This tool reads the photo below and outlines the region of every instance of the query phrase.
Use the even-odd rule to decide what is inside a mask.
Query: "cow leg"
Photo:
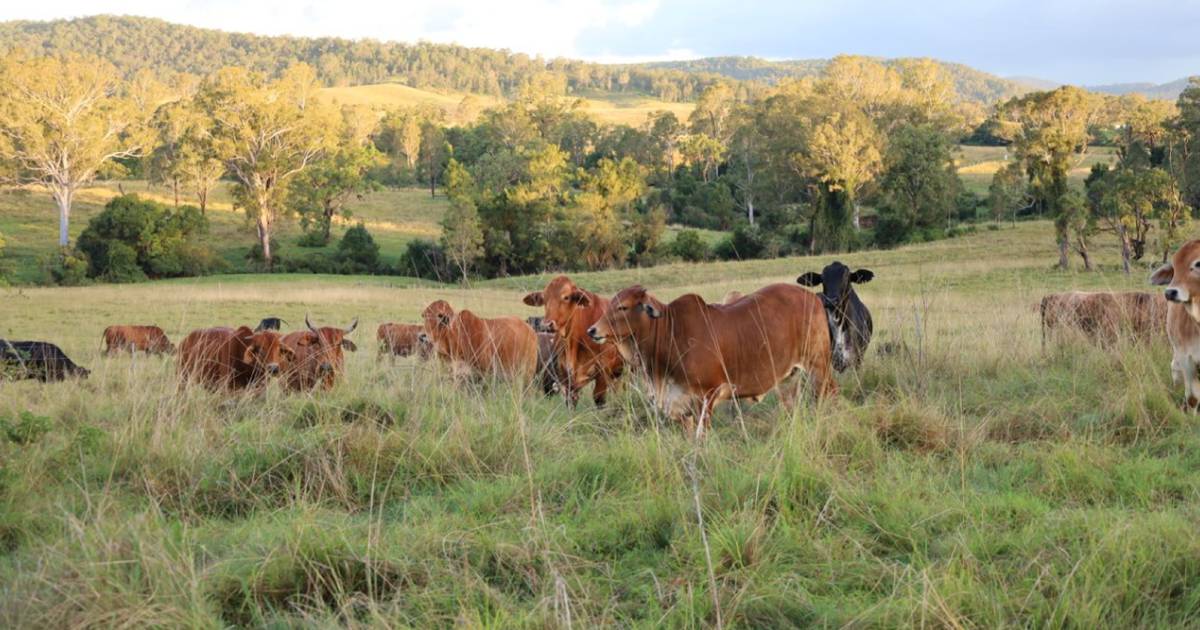
[[[606,373],[601,372],[595,379],[593,389],[593,399],[594,403],[597,408],[603,408],[606,403],[607,393],[611,383]]]
[[[1184,357],[1184,370],[1182,376],[1184,381],[1186,397],[1185,402],[1185,411],[1192,413],[1197,413],[1200,402],[1200,375],[1196,371],[1200,367],[1191,355]]]

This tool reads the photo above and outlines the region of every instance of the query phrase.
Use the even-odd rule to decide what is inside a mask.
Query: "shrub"
[[[64,249],[38,258],[43,272],[43,283],[65,286],[79,286],[88,283],[89,264],[86,257],[75,251]]]
[[[456,280],[458,276],[452,268],[444,251],[439,244],[428,240],[418,239],[409,242],[404,255],[397,264],[396,274],[443,281],[449,281]]]
[[[304,248],[319,248],[328,245],[329,240],[321,230],[313,230],[304,233],[297,241],[297,245]]]
[[[766,253],[766,241],[762,232],[757,226],[740,225],[734,229],[732,234],[721,241],[715,249],[715,255],[719,258],[725,260],[742,260],[760,258]]]
[[[670,253],[686,261],[693,262],[703,261],[709,257],[709,249],[707,245],[702,239],[698,231],[690,229],[684,229],[679,232],[671,244]]]
[[[337,259],[352,268],[354,272],[375,272],[379,266],[379,253],[380,249],[363,223],[360,222],[346,231],[338,245]]]
[[[265,263],[262,246],[260,242],[256,242],[248,251],[245,258],[249,261],[261,263]],[[269,241],[272,253],[277,253],[279,250],[277,241],[272,237]]]
[[[186,206],[177,209],[132,195],[124,195],[110,200],[101,213],[91,219],[78,241],[78,248],[89,260],[88,276],[119,282],[137,281],[150,277],[178,277],[208,273],[217,266],[215,254],[198,239],[207,232],[207,220],[197,208]]]

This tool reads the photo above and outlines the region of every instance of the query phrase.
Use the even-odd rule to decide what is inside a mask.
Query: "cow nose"
[[[278,374],[279,370],[279,366],[277,363],[273,363],[266,366],[266,370],[270,375],[274,375]]]
[[[587,333],[593,340],[598,341],[602,341],[602,337],[598,336],[598,332],[596,327],[592,326],[587,329]]]
[[[1175,302],[1179,302],[1179,291],[1174,288],[1169,288],[1165,290],[1165,297],[1168,301]]]
[[[333,366],[329,363],[322,363],[319,367],[320,373],[329,373],[333,371]]]

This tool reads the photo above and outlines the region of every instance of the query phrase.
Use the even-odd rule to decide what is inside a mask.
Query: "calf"
[[[450,363],[456,379],[472,375],[487,377],[500,376],[529,382],[536,372],[538,359],[538,342],[536,333],[523,321],[514,317],[483,319],[468,310],[457,312],[444,300],[438,300],[427,306],[423,313],[426,334],[433,344],[438,356]]]
[[[122,352],[134,352],[141,351],[155,354],[175,352],[175,347],[169,340],[162,328],[157,326],[137,325],[114,325],[106,328],[103,333],[103,339],[106,347],[104,352],[110,355]]]
[[[0,339],[0,364],[5,368],[1,374],[16,379],[36,379],[43,382],[62,381],[69,377],[88,378],[90,371],[77,365],[57,346],[48,342],[34,341],[11,341]]]
[[[822,286],[822,291],[819,295],[827,316],[830,335],[833,341],[833,366],[839,373],[850,367],[857,368],[863,359],[873,332],[873,325],[870,313],[851,285],[869,282],[873,277],[873,272],[866,269],[851,270],[840,262],[836,261],[822,269],[822,273],[808,272],[796,278],[798,283],[808,287]]]
[[[820,300],[810,292],[793,285],[772,284],[730,305],[707,305],[699,295],[687,294],[665,305],[638,286],[621,291],[612,300],[605,315],[587,331],[597,343],[613,343],[627,359],[641,367],[650,383],[651,395],[665,413],[694,427],[700,437],[716,403],[733,398],[758,400],[800,370],[807,372],[818,397],[834,396],[838,390],[830,368],[830,339],[826,319]],[[795,387],[780,387],[780,396],[788,407],[794,403]]]
[[[554,333],[538,332],[537,337],[538,347],[537,370],[544,394],[548,396],[563,390],[568,380],[568,376],[559,358],[561,351],[559,338]]]
[[[179,352],[178,373],[183,383],[195,382],[213,390],[261,390],[266,384],[267,379],[280,373],[281,363],[293,359],[292,351],[282,345],[279,335],[270,331],[254,332],[247,326],[237,328],[219,327],[191,331],[180,343]]]
[[[594,382],[592,397],[596,406],[604,406],[608,392],[623,372],[624,361],[616,347],[597,343],[588,336],[587,330],[602,317],[608,307],[608,300],[576,285],[566,276],[558,276],[550,281],[543,290],[527,294],[522,301],[529,306],[544,306],[544,316],[541,321],[542,330],[556,334],[560,339],[558,359],[566,376],[564,392],[569,405],[575,406],[582,389]]]
[[[281,329],[281,325],[288,323],[280,317],[268,317],[262,319],[258,325],[254,330],[255,332],[268,331],[278,331]]]
[[[283,344],[293,352],[294,357],[285,370],[284,383],[290,389],[296,391],[313,389],[319,386],[326,390],[331,389],[344,369],[344,350],[353,352],[358,349],[353,342],[345,338],[357,328],[357,318],[345,329],[333,327],[314,327],[306,314],[305,323],[308,330],[288,334],[283,339]]]
[[[422,341],[421,336],[424,326],[413,324],[385,323],[379,326],[377,330],[377,339],[379,343],[379,358],[386,356],[409,356],[416,354],[423,358],[428,358],[432,350],[428,343]]]
[[[1164,297],[1168,302],[1166,324],[1167,335],[1172,349],[1172,376],[1177,385],[1182,383],[1185,389],[1185,410],[1195,413],[1200,405],[1200,239],[1187,242],[1173,255],[1172,260],[1155,271],[1150,278],[1151,285],[1166,286]]]
[[[1165,296],[1141,292],[1074,292],[1045,295],[1040,305],[1043,348],[1048,338],[1056,333],[1071,330],[1080,332],[1091,341],[1103,344],[1114,344],[1123,334],[1144,341],[1165,330],[1168,307]]]

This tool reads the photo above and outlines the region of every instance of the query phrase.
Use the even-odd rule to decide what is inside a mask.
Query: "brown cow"
[[[1174,254],[1172,261],[1159,268],[1150,277],[1151,284],[1168,287],[1164,290],[1164,297],[1168,301],[1166,331],[1172,350],[1172,375],[1175,383],[1184,385],[1186,395],[1184,409],[1195,413],[1200,405],[1200,239],[1187,242]]]
[[[175,347],[169,340],[162,328],[157,326],[135,325],[114,325],[106,328],[103,333],[103,339],[106,347],[105,353],[111,355],[120,352],[132,352],[143,351],[149,353],[175,353]]]
[[[470,375],[487,376],[495,375],[527,381],[532,379],[537,370],[538,348],[537,334],[525,322],[515,317],[481,319],[468,310],[457,312],[444,300],[437,300],[426,307],[423,313],[426,334],[436,349],[438,356],[450,363],[456,379]]]
[[[422,325],[414,324],[384,323],[379,326],[377,332],[377,339],[379,343],[379,353],[376,358],[381,358],[386,355],[393,357],[397,356],[404,357],[416,354],[423,359],[429,358],[433,348],[426,342],[422,341],[421,334],[424,329]]]
[[[345,329],[333,327],[314,327],[306,314],[305,323],[308,330],[290,333],[282,338],[282,343],[293,352],[294,357],[286,367],[284,374],[284,384],[293,391],[311,390],[318,386],[326,390],[331,389],[344,368],[344,349],[353,352],[358,349],[353,342],[344,338],[355,330],[358,323],[357,318]]]
[[[807,372],[818,397],[834,396],[838,389],[831,370],[831,342],[824,308],[816,295],[798,286],[786,284],[771,284],[731,305],[709,305],[697,294],[684,295],[666,306],[637,285],[615,295],[605,316],[587,332],[594,340],[614,343],[626,358],[642,367],[657,405],[672,418],[684,420],[689,431],[697,420],[697,436],[702,436],[715,404],[730,398],[759,400],[799,370]],[[778,388],[786,406],[794,404],[795,388],[789,385]]]
[[[1051,294],[1044,297],[1040,306],[1043,346],[1049,336],[1063,329],[1079,331],[1093,342],[1104,344],[1114,344],[1123,334],[1143,341],[1163,333],[1166,325],[1167,303],[1163,296],[1142,292],[1075,292]]]
[[[253,332],[249,327],[243,326],[237,329],[222,327],[197,330],[188,334],[180,344],[178,372],[183,382],[198,382],[211,389],[262,389],[268,377],[279,373],[281,361],[292,359],[291,350],[282,346],[279,335],[273,332]]]
[[[567,378],[563,389],[569,405],[573,406],[577,403],[581,390],[593,381],[593,401],[598,406],[604,406],[608,392],[624,369],[624,361],[616,347],[597,343],[588,336],[587,330],[602,317],[608,307],[608,299],[576,286],[566,275],[551,279],[544,290],[527,294],[522,301],[529,306],[544,306],[545,313],[542,323],[543,329],[558,335],[560,339],[558,359]]]
[[[724,295],[720,304],[729,305],[744,298],[745,296],[742,292],[735,290],[731,290]]]

